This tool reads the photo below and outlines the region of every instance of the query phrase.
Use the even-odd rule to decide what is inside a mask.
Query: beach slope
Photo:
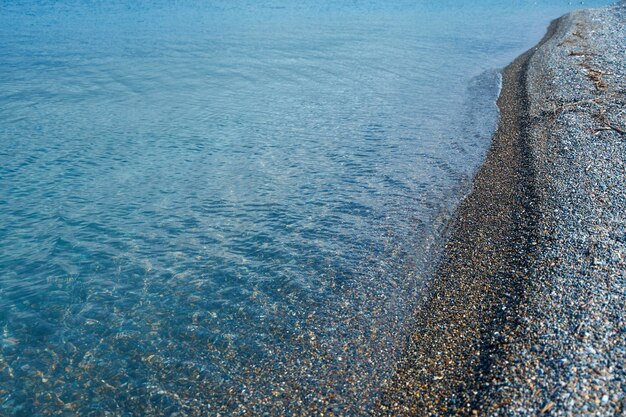
[[[626,412],[626,323],[624,312],[626,308],[626,52],[626,1],[606,8],[575,12],[554,21],[541,43],[515,60],[503,73],[503,89],[499,99],[500,121],[485,163],[477,173],[471,194],[464,200],[450,226],[441,266],[428,286],[426,298],[416,313],[417,326],[411,338],[410,346],[379,403],[375,414],[412,415],[617,415]]]

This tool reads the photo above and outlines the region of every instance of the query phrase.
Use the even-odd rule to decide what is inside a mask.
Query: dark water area
[[[0,415],[200,415],[293,412],[318,408],[358,415],[368,410],[402,352],[421,287],[435,263],[433,247],[486,152],[496,123],[501,68],[540,39],[550,20],[575,7],[564,1],[489,1],[426,2],[154,1],[28,1],[0,3]],[[584,7],[609,3],[595,0]]]

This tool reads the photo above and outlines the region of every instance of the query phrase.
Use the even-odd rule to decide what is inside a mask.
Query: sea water
[[[497,120],[498,70],[542,37],[550,20],[577,6],[564,1],[277,1],[13,1],[0,4],[0,414],[33,416],[57,413],[71,415],[214,414],[295,412],[330,407],[331,411],[360,414],[370,407],[401,354],[411,330],[411,312],[420,297],[420,288],[436,263],[436,249],[445,225],[487,151]]]

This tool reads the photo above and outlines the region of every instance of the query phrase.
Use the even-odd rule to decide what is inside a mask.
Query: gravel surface
[[[534,261],[527,298],[521,307],[527,326],[518,326],[508,355],[498,362],[501,370],[494,380],[491,394],[484,404],[488,414],[515,415],[626,415],[626,206],[626,1],[612,7],[572,13],[560,20],[555,34],[530,59],[527,80],[531,119],[530,140],[538,201],[538,243],[540,248]]]
[[[450,229],[441,266],[429,285],[427,297],[417,313],[418,322],[409,347],[375,412],[380,415],[626,415],[626,106],[626,1],[606,8],[576,12],[554,21],[542,43],[517,59],[504,72],[504,87],[498,102],[502,114],[488,157],[475,178],[473,190],[462,204]]]

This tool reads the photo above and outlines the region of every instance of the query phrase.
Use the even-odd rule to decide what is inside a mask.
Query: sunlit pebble
[[[4,338],[2,342],[3,347],[15,346],[15,345],[19,344],[19,340],[17,338],[11,337],[7,337],[9,338]]]

